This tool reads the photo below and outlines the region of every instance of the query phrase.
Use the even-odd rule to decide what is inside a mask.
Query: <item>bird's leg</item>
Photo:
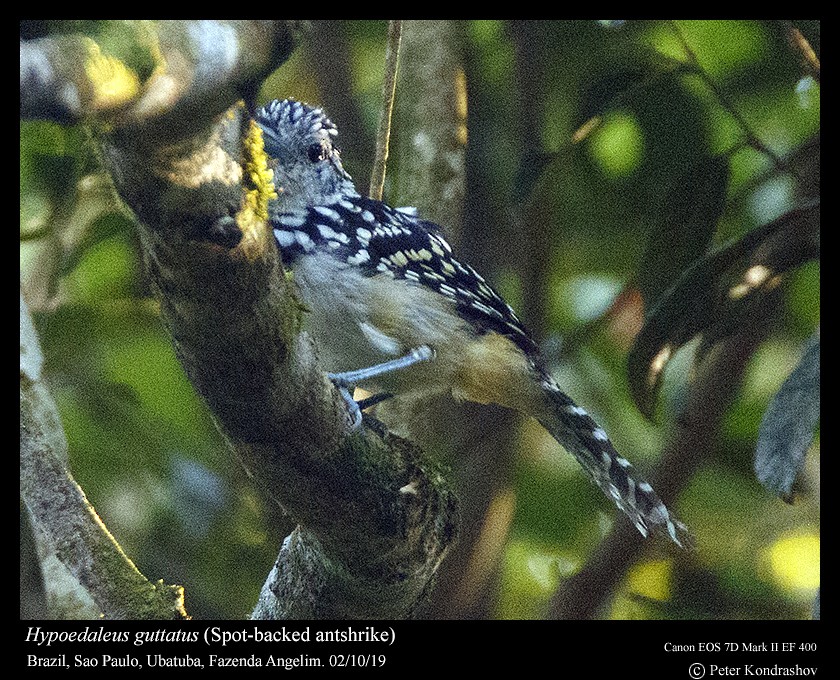
[[[394,371],[403,369],[434,358],[434,351],[427,346],[421,345],[402,357],[368,367],[351,371],[338,373],[329,373],[328,378],[337,386],[354,418],[353,429],[359,428],[362,422],[362,410],[369,408],[382,401],[393,396],[389,392],[377,394],[356,403],[349,390],[360,382],[368,380]]]

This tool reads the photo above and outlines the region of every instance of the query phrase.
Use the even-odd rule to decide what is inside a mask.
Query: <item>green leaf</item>
[[[512,203],[521,204],[527,199],[545,169],[559,154],[553,153],[534,151],[525,151],[518,166],[513,184],[512,195]]]
[[[794,481],[802,466],[806,452],[813,439],[814,431],[820,415],[820,338],[816,334],[809,342],[800,362],[777,392],[764,415],[760,428],[754,463],[755,472],[759,480],[769,490],[785,498],[789,497]]]
[[[664,368],[677,350],[701,331],[717,340],[734,331],[765,296],[777,286],[782,273],[818,255],[820,207],[819,200],[814,200],[791,210],[775,220],[756,229],[741,238],[695,261],[660,298],[650,311],[642,329],[636,338],[628,358],[628,375],[631,392],[641,412],[651,419],[654,410]]]
[[[726,204],[726,195],[730,174],[729,159],[723,156],[704,157],[690,166],[677,178],[669,191],[658,222],[651,230],[648,245],[640,265],[637,277],[639,287],[647,310],[651,310],[664,292],[671,286],[688,266],[704,254],[710,243]]]
[[[645,70],[637,66],[631,66],[621,68],[598,78],[587,84],[581,97],[579,109],[581,122],[602,114],[620,102],[637,87],[646,82],[649,77]]]
[[[577,109],[576,127],[580,127],[587,122],[619,107],[632,106],[633,102],[645,96],[646,92],[657,86],[659,79],[684,69],[684,64],[665,57],[657,51],[641,45],[622,42],[615,44],[607,65],[584,81]]]

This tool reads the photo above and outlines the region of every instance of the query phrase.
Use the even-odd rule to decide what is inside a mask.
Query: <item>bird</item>
[[[674,517],[653,489],[617,451],[604,429],[563,391],[547,369],[539,347],[511,307],[475,269],[457,257],[439,225],[419,217],[415,208],[396,208],[360,193],[343,167],[337,143],[338,129],[322,108],[290,99],[271,101],[255,111],[254,118],[260,128],[277,195],[269,202],[269,221],[285,268],[291,273],[307,315],[305,328],[313,340],[320,360],[360,419],[362,409],[385,397],[419,401],[443,394],[482,404],[498,404],[535,418],[561,446],[575,457],[587,475],[630,520],[645,538],[655,530],[682,547],[689,537],[685,525]],[[356,405],[347,389],[359,385],[375,396]]]

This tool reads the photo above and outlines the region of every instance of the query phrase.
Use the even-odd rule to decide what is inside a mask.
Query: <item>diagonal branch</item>
[[[67,468],[67,446],[56,407],[41,377],[38,340],[26,305],[21,295],[20,450],[20,488],[23,501],[41,535],[45,536],[50,549],[92,598],[104,617],[118,619],[163,619],[188,618],[183,606],[183,589],[179,586],[167,586],[162,582],[152,583],[143,576],[108,531]]]
[[[672,20],[667,22],[682,48],[694,73],[700,77],[708,89],[713,93],[721,107],[729,114],[742,131],[750,147],[767,156],[778,171],[788,171],[784,160],[758,137],[744,117],[738,110],[730,99],[703,68],[695,52],[676,22]]]

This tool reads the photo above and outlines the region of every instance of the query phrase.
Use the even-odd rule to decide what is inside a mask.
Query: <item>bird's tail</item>
[[[638,475],[630,462],[619,455],[605,432],[585,410],[577,405],[562,391],[552,378],[546,376],[543,381],[545,399],[544,410],[538,419],[542,426],[569,452],[576,458],[589,476],[614,503],[630,518],[642,535],[646,537],[654,530],[658,530],[670,537],[676,544],[682,547],[690,543],[690,537],[685,526],[672,515],[650,485]]]

